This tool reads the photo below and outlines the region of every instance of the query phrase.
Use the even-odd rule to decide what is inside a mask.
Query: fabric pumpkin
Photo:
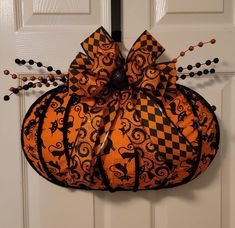
[[[43,177],[52,182],[61,186],[82,189],[105,190],[113,191],[120,190],[142,190],[168,188],[187,183],[206,170],[216,154],[219,142],[219,125],[213,110],[203,97],[194,91],[177,83],[176,67],[174,62],[156,63],[157,58],[164,52],[164,48],[146,31],[139,37],[132,47],[126,59],[122,56],[117,44],[113,42],[109,34],[101,27],[96,31],[81,44],[86,54],[79,53],[71,64],[68,73],[68,84],[48,91],[33,104],[25,116],[22,129],[22,145],[25,156],[32,167]]]

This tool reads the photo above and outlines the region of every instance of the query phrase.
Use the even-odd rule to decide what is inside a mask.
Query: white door
[[[213,46],[208,45],[189,54],[178,63],[184,66],[215,57],[219,57],[221,61],[216,68],[217,72],[215,76],[206,76],[187,79],[184,83],[201,94],[212,104],[216,105],[217,109],[216,113],[219,119],[222,135],[219,153],[208,170],[194,181],[184,186],[166,190],[137,192],[118,192],[114,193],[71,190],[54,185],[41,178],[27,163],[22,155],[20,148],[20,125],[25,112],[36,98],[42,94],[42,90],[35,93],[29,93],[19,98],[14,96],[9,103],[5,103],[2,98],[10,86],[16,86],[18,82],[8,79],[3,75],[0,80],[0,143],[1,152],[0,167],[0,228],[62,228],[66,227],[77,228],[132,228],[235,228],[235,165],[235,155],[233,150],[235,146],[235,57],[234,0],[133,0],[124,0],[123,5],[123,41],[126,53],[138,36],[146,29],[154,35],[166,49],[163,59],[172,59],[182,50],[193,44],[213,38],[217,38],[217,44]],[[15,66],[14,61],[16,57],[41,61],[45,64],[51,65],[66,72],[67,68],[77,52],[81,50],[80,42],[102,24],[110,33],[110,0],[0,0],[0,70],[7,68],[21,74],[32,74],[38,71]]]

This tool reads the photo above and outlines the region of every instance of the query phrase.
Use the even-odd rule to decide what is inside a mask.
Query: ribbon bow
[[[108,84],[112,84],[110,81],[115,70],[122,68],[128,81],[128,85],[136,89],[140,89],[146,91],[159,98],[163,97],[166,89],[174,88],[176,76],[175,64],[172,62],[155,64],[155,62],[158,58],[165,50],[148,31],[144,31],[136,41],[132,47],[125,61],[121,54],[118,46],[102,26],[89,37],[83,42],[81,44],[87,55],[80,52],[71,64],[69,71],[69,94],[85,95],[87,97],[98,97],[102,96],[102,92]]]
[[[99,116],[101,118],[95,133],[95,140],[91,140],[87,137],[80,137],[73,147],[80,151],[83,144],[90,140],[89,147],[92,148],[91,155],[91,169],[96,163],[98,155],[105,154],[105,147],[108,143],[107,137],[111,131],[119,110],[128,99],[123,98],[125,93],[129,92],[129,98],[140,91],[142,91],[154,97],[159,100],[171,98],[170,93],[175,90],[176,76],[176,70],[175,63],[171,62],[161,63],[156,63],[156,61],[165,50],[155,38],[147,31],[143,32],[133,45],[125,61],[117,45],[103,27],[101,27],[81,43],[86,55],[80,52],[71,64],[69,71],[69,94],[80,96],[80,103],[86,104],[90,104],[86,111],[89,115],[91,121]],[[83,127],[88,131],[95,130],[88,122],[86,126],[83,122]]]

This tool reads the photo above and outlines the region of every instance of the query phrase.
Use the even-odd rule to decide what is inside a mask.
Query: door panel
[[[235,110],[233,98],[235,94],[235,49],[233,44],[235,36],[232,0],[197,1],[187,0],[124,0],[123,5],[123,53],[127,53],[133,43],[145,29],[149,30],[167,50],[159,61],[170,60],[177,56],[180,51],[187,49],[189,45],[216,38],[216,45],[199,48],[180,60],[178,64],[184,66],[216,57],[220,58],[221,62],[216,67],[217,74],[213,75],[192,78],[179,82],[197,91],[206,98],[210,104],[214,104],[217,108],[216,113],[220,122],[222,136],[219,153],[207,171],[191,183],[173,189],[154,191],[134,192],[97,192],[66,189],[52,184],[41,178],[28,164],[20,152],[20,124],[25,113],[36,98],[43,94],[47,90],[43,89],[23,94],[18,98],[13,96],[9,104],[1,101],[1,129],[1,146],[2,158],[0,162],[0,176],[2,185],[0,197],[1,201],[0,208],[0,227],[13,228],[47,228],[58,227],[114,228],[118,227],[127,228],[131,227],[142,228],[209,228],[231,228],[235,226],[234,216],[235,198],[233,193],[235,189],[235,170],[233,166],[235,159],[233,152],[235,145],[235,130],[233,126],[235,121]],[[66,0],[0,0],[0,33],[1,58],[0,71],[4,67],[12,69],[22,75],[30,76],[36,73],[45,74],[43,70],[38,71],[33,68],[18,67],[13,64],[15,58],[34,59],[66,72],[70,63],[80,49],[80,43],[98,27],[102,24],[110,33],[110,0],[82,0],[78,1]],[[0,88],[0,97],[4,95],[7,88],[18,84],[18,82],[1,78]]]

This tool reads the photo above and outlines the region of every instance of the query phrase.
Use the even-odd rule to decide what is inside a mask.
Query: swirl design
[[[132,136],[133,141],[137,144],[142,144],[146,139],[146,135],[143,129],[141,128],[135,128],[132,132],[131,134]]]
[[[87,157],[90,153],[91,155],[92,149],[92,148],[90,144],[86,142],[83,142],[81,143],[77,146],[75,146],[75,149],[79,156],[83,157]]]
[[[69,78],[68,87],[60,87],[49,92],[32,106],[24,121],[22,135],[23,149],[28,159],[41,176],[61,186],[88,189],[113,190],[124,190],[153,189],[174,186],[193,179],[208,167],[214,156],[218,147],[218,124],[207,103],[200,96],[186,88],[176,86],[176,72],[174,63],[162,63],[156,64],[155,60],[161,55],[164,49],[148,32],[144,32],[132,47],[125,62],[117,46],[102,28],[81,44],[87,55],[80,53],[72,63],[68,72]],[[113,72],[120,67],[130,83],[124,88],[119,90],[112,85],[111,80]],[[198,120],[201,126],[202,138],[197,132]],[[202,151],[198,151],[200,141],[202,145]],[[156,104],[161,102],[161,110]],[[187,149],[178,150],[181,146]]]

